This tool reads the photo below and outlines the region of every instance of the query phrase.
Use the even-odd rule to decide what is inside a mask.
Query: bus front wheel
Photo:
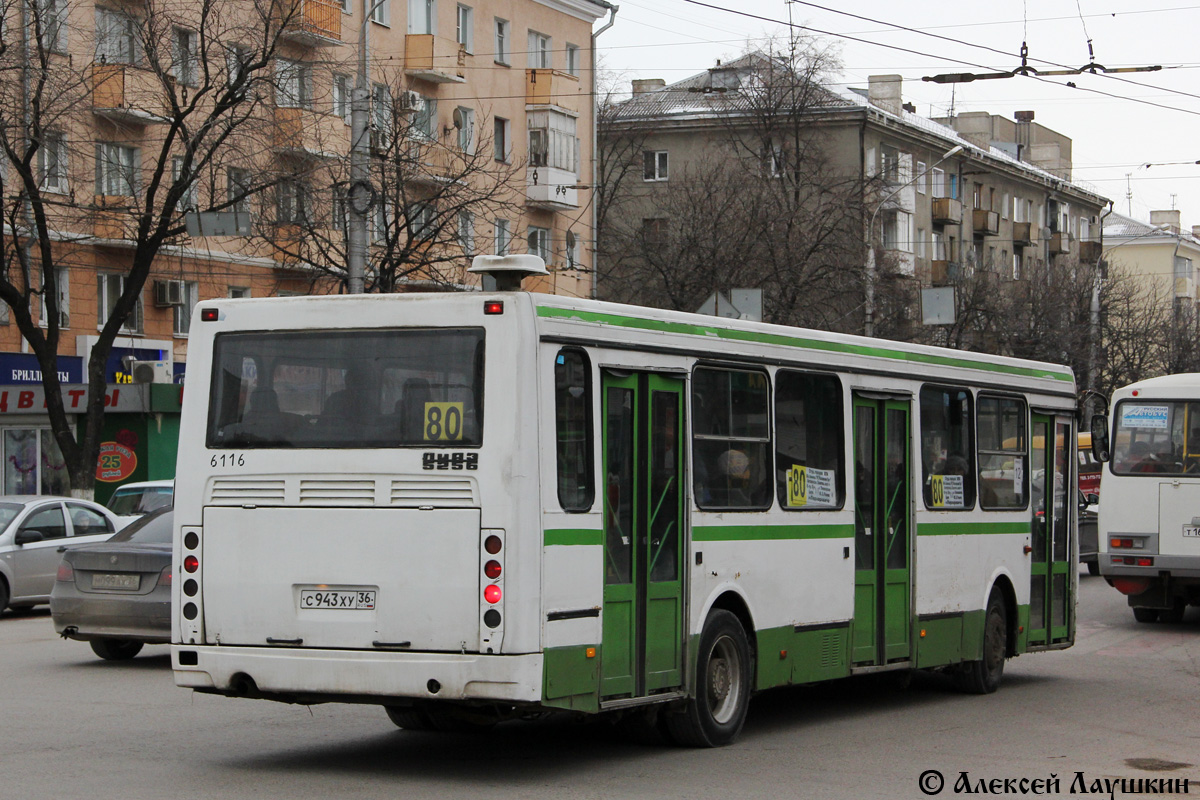
[[[978,694],[995,693],[1001,682],[1007,650],[1007,610],[1000,592],[993,590],[990,596],[985,614],[981,660],[964,663],[960,678],[961,687],[968,692]]]
[[[668,713],[666,721],[670,736],[679,744],[696,747],[716,747],[731,743],[740,731],[746,716],[753,677],[753,663],[746,633],[737,617],[729,611],[717,609],[710,614],[699,640],[696,670],[696,684],[694,696],[688,700],[682,712]]]

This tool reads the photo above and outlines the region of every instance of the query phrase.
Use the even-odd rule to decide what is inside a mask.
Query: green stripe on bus
[[[743,541],[766,540],[788,540],[850,538],[854,537],[854,526],[842,524],[815,524],[810,525],[736,526],[695,526],[692,530],[692,540],[697,541]]]
[[[561,545],[602,545],[602,531],[595,529],[546,529],[544,533],[544,546]]]
[[[918,528],[918,535],[1016,534],[1027,534],[1031,532],[1031,523],[1026,520],[1016,522],[957,522],[935,523],[919,523]]]
[[[794,347],[844,354],[871,356],[915,363],[964,368],[1068,382],[1073,382],[1073,375],[1068,372],[990,363],[966,358],[893,350],[880,346],[870,346],[841,342],[833,342],[779,334],[717,328],[697,325],[546,306],[539,306],[537,311],[539,317],[573,318],[586,322],[594,322],[629,328]]]

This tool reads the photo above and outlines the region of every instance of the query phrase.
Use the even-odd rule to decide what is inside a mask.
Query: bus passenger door
[[[1033,448],[1032,465],[1031,576],[1030,595],[1029,644],[1033,647],[1070,639],[1072,576],[1071,503],[1075,502],[1071,470],[1074,436],[1071,421],[1063,417],[1056,418],[1035,413],[1032,418]]]
[[[853,665],[864,666],[908,660],[911,653],[911,514],[909,401],[905,400],[877,399],[856,395],[854,401],[855,501],[855,592],[852,655]]]
[[[682,531],[684,520],[682,481],[683,380],[672,376],[644,373],[621,375],[605,372],[603,382],[603,429],[605,481],[604,534],[605,576],[601,657],[601,697],[640,696],[682,685],[683,618]]]

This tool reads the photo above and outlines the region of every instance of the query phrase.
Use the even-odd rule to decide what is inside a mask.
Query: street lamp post
[[[866,265],[864,316],[864,334],[869,337],[874,335],[875,297],[875,286],[877,278],[877,271],[875,263],[875,252],[872,239],[875,222],[880,211],[889,201],[903,190],[923,177],[947,159],[959,153],[965,148],[961,145],[957,145],[941,155],[939,159],[924,170],[894,190],[877,205],[871,216],[867,229],[867,241],[868,249]]]
[[[370,152],[369,123],[370,84],[369,73],[370,26],[372,16],[384,0],[363,0],[363,18],[360,25],[356,83],[351,98],[351,175],[346,200],[349,207],[347,239],[347,289],[350,294],[363,293],[365,286],[365,270],[368,245],[367,238],[368,220],[374,204],[374,194],[370,181]]]

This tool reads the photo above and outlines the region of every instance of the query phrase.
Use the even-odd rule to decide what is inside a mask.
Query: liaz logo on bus
[[[462,439],[463,431],[463,402],[458,402],[425,402],[423,437],[425,441],[457,441]]]

